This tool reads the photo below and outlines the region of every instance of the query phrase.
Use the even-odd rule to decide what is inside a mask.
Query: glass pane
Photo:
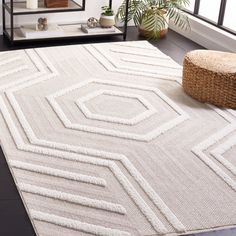
[[[199,15],[200,15],[208,19],[217,23],[218,19],[219,13],[220,8],[221,0],[201,0],[200,3]]]
[[[190,0],[189,2],[191,3],[189,5],[185,7],[186,9],[192,12],[194,11],[195,0]]]
[[[224,23],[223,25],[235,31],[236,31],[236,15],[235,11],[236,7],[236,0],[227,0],[227,2],[225,14],[224,19]]]

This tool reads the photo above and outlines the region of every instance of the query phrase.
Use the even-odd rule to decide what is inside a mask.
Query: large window
[[[218,27],[236,35],[236,0],[190,0],[190,4],[189,5],[186,9],[189,13]]]
[[[236,33],[236,0],[227,0],[227,2],[225,12],[224,20],[223,25],[228,28],[234,30]]]

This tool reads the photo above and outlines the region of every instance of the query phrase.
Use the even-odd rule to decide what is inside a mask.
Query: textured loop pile
[[[236,108],[236,54],[216,51],[204,50],[196,50],[186,54],[184,61],[183,70],[183,87],[186,93],[198,100],[202,102],[210,103],[220,107]]]
[[[138,41],[56,47],[11,51],[0,54],[0,140],[8,165],[35,230],[38,236],[157,236],[162,235],[171,236],[231,227],[236,226],[236,110],[222,109],[197,102],[183,92],[181,84],[182,67],[146,41]]]

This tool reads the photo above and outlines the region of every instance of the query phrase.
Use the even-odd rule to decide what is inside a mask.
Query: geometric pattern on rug
[[[98,44],[90,45],[86,45],[85,48],[96,58],[103,64],[106,69],[113,72],[117,72],[126,74],[130,74],[142,76],[146,76],[160,79],[175,80],[181,80],[182,76],[182,68],[178,65],[174,65],[171,61],[170,57],[164,54],[153,49],[152,45],[146,46],[144,47],[139,45],[135,45],[132,43],[127,43],[126,45],[117,43],[112,49],[105,50]],[[145,69],[135,66],[138,64],[145,64],[158,67],[158,70],[149,69]],[[138,48],[144,49],[148,52],[144,53],[136,52]],[[132,56],[136,56],[135,58],[131,57],[131,58],[126,57],[127,54]],[[158,62],[153,62],[153,59],[158,59]],[[119,55],[122,54],[122,57],[116,57],[116,55]],[[143,61],[141,57],[146,58]],[[111,57],[110,53],[113,53]],[[127,66],[128,62],[130,64]]]
[[[55,112],[66,127],[70,129],[75,129],[86,132],[95,133],[128,139],[136,140],[141,141],[150,141],[155,138],[174,127],[180,124],[190,117],[172,101],[159,90],[151,87],[144,86],[140,86],[126,83],[114,82],[107,80],[91,79],[64,89],[56,92],[56,93],[48,96],[47,98],[49,102],[53,108]],[[112,130],[78,124],[73,123],[67,118],[65,114],[56,101],[56,98],[64,95],[72,91],[80,89],[81,87],[89,85],[93,83],[104,85],[111,85],[115,88],[120,87],[130,88],[135,91],[137,90],[150,91],[156,96],[157,96],[167,103],[171,108],[177,112],[178,116],[174,119],[166,122],[158,127],[152,128],[152,130],[145,134],[138,134],[125,132],[121,132],[117,130]],[[152,115],[155,108],[150,109],[151,113],[146,113],[144,117],[141,117],[141,120],[138,119],[136,123]],[[145,102],[144,98],[139,95],[141,101]],[[116,123],[117,118],[115,119],[109,119]],[[125,123],[123,122],[119,122],[120,120],[118,117],[118,123]],[[95,97],[97,94],[97,90],[95,92]],[[80,109],[83,111],[84,113],[84,109]],[[100,90],[98,92],[100,95]],[[125,96],[120,96],[121,98]],[[83,102],[83,97],[81,102]],[[104,119],[107,121],[107,118]]]
[[[91,93],[84,97],[77,100],[76,102],[78,106],[87,118],[92,119],[104,121],[129,125],[135,125],[142,121],[143,120],[148,118],[153,114],[157,111],[156,110],[146,99],[139,95],[135,94],[126,93],[122,92],[118,92],[113,90],[101,90]],[[127,118],[117,117],[107,115],[97,114],[90,111],[86,106],[86,102],[87,102],[101,95],[105,95],[131,99],[136,99],[139,103],[145,107],[145,111],[142,112],[131,118]],[[132,110],[132,107],[128,108]],[[124,114],[119,114],[122,115]]]
[[[9,59],[0,61],[0,69],[16,59],[20,65],[5,72],[1,78],[1,90],[0,107],[3,118],[0,123],[4,133],[1,137],[2,146],[17,186],[36,231],[40,235],[78,235],[78,230],[80,235],[164,235],[193,232],[235,225],[235,167],[224,158],[223,154],[235,145],[236,120],[233,111],[219,109],[212,106],[201,105],[179,92],[193,107],[181,103],[174,95],[173,88],[179,85],[179,73],[182,69],[169,58],[145,42],[102,44],[44,49],[34,49],[5,53],[0,55]],[[86,106],[93,98],[95,107],[99,98],[102,105],[107,96],[116,97],[117,104],[128,102],[127,99],[134,99],[138,107],[131,118],[123,118],[113,115],[96,114]],[[172,136],[182,132],[185,126],[193,128],[192,121],[197,110],[194,106],[199,107],[200,112],[207,113],[205,129],[209,128],[211,135],[206,134],[203,138],[198,136],[201,132],[196,130],[189,137],[189,147],[182,146],[182,150],[177,147],[181,144],[181,135],[177,138],[178,144],[173,152],[170,146],[164,151],[161,147],[173,142]],[[70,70],[60,65],[60,53],[64,55],[62,60],[63,64],[67,62],[66,57],[75,59],[74,55],[82,55],[78,69],[83,71],[82,80],[76,70],[70,78]],[[102,76],[87,73],[89,64],[83,63],[84,59],[97,67]],[[217,197],[214,201],[222,204],[223,213],[215,206],[213,201],[208,200]],[[221,218],[214,222],[211,214],[219,214]],[[107,73],[115,79],[103,79]],[[200,195],[194,189],[199,189],[205,193]],[[197,115],[195,120],[201,120],[201,115]],[[155,59],[150,66],[149,58]],[[130,83],[134,77],[137,83]],[[171,68],[167,72],[163,67]],[[144,68],[136,69],[141,64]],[[39,106],[33,110],[35,103]],[[126,62],[127,68],[121,61]],[[142,158],[145,153],[145,162]]]

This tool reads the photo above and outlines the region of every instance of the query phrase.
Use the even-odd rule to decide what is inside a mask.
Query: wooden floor
[[[9,170],[6,163],[4,155],[0,148],[0,236],[33,236],[35,235],[34,231],[24,207],[17,190]],[[172,31],[169,31],[167,37],[161,40],[157,41],[149,41],[154,45],[166,54],[173,58],[174,60],[181,65],[185,54],[189,51],[195,49],[199,49],[203,47],[195,43]],[[1,51],[30,48],[75,44],[88,43],[92,43],[116,41],[120,41],[122,39],[118,37],[109,38],[105,38],[97,40],[86,40],[80,41],[76,40],[70,41],[58,41],[56,42],[31,44],[17,45],[12,46],[0,35],[0,51]],[[236,236],[236,229],[229,229],[225,230],[217,231],[206,233],[196,234],[194,235],[201,236]],[[136,28],[133,27],[129,27],[127,40],[133,41],[134,40],[140,40],[137,34]]]

